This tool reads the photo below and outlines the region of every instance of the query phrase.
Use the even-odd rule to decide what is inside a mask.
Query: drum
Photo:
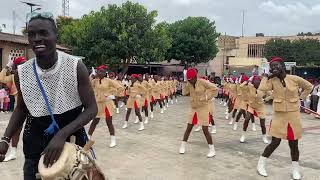
[[[38,165],[39,174],[42,180],[100,180],[106,180],[102,172],[98,167],[93,159],[88,152],[83,150],[81,147],[71,143],[66,142],[64,146],[63,150],[57,162],[50,167],[46,168],[43,163],[44,155],[42,155]]]

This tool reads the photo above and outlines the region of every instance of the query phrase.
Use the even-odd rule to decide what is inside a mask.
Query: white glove
[[[12,68],[14,66],[13,59],[12,61],[11,56],[9,56],[7,65],[6,66],[10,68]]]
[[[137,98],[141,98],[142,96],[138,94],[139,95],[136,95]]]
[[[249,82],[252,82],[253,81],[253,77],[255,76],[251,76],[249,79]]]
[[[92,73],[90,74],[95,75],[96,75],[96,69],[95,71],[94,67],[92,67]]]
[[[113,95],[108,95],[110,96],[106,96],[106,100],[111,100],[115,99],[115,96]]]

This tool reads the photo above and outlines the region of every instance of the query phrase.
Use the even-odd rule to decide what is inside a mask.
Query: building
[[[267,62],[263,55],[264,53],[265,44],[272,39],[286,39],[290,40],[307,39],[316,39],[320,40],[320,36],[263,36],[263,34],[257,34],[257,36],[249,37],[237,37],[225,35],[219,37],[217,43],[219,51],[215,58],[209,62],[210,69],[207,71],[214,72],[217,76],[221,76],[226,73],[239,74],[242,72],[246,73],[250,73],[254,68],[261,68]]]
[[[28,40],[26,36],[10,34],[8,33],[4,33],[0,32],[0,66],[1,68],[5,67],[8,62],[9,58],[13,59],[17,57],[23,56],[27,57],[27,59],[34,57],[34,54],[32,50],[29,46],[29,44]],[[57,45],[57,49],[64,51],[70,51],[70,49]]]

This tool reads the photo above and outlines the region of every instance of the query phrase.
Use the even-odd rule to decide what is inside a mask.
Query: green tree
[[[57,31],[58,29],[58,35],[61,34],[62,34],[62,28],[65,26],[72,24],[72,22],[76,21],[78,20],[74,19],[71,17],[58,16],[55,21],[56,21]],[[58,37],[58,42],[61,43],[60,37]]]
[[[278,56],[284,58],[286,62],[287,61],[293,62],[297,62],[297,65],[309,66],[314,65],[319,65],[320,63],[320,44],[319,40],[315,39],[301,39],[290,41],[291,40],[277,39],[271,39],[266,43],[264,55],[267,59],[269,59],[274,56]]]
[[[215,57],[218,51],[217,44],[216,46],[216,41],[219,35],[216,31],[215,21],[211,22],[208,18],[204,17],[188,17],[188,18],[176,22],[172,24],[168,27],[169,32],[172,38],[172,47],[168,51],[167,58],[168,60],[173,59],[180,60],[184,63],[185,62],[189,64],[193,63],[198,64],[196,63],[207,62]]]
[[[76,54],[86,57],[85,63],[89,66],[95,66],[101,64],[120,65],[121,63],[123,71],[127,70],[130,63],[134,62],[143,63],[148,59],[154,61],[159,61],[163,57],[170,45],[170,38],[166,33],[165,28],[161,28],[161,25],[156,26],[157,11],[148,12],[145,7],[137,3],[133,3],[128,1],[120,6],[114,5],[110,5],[106,8],[102,7],[100,11],[94,12],[82,17],[79,21],[74,22],[62,28],[61,37],[62,42],[73,50],[75,54]]]

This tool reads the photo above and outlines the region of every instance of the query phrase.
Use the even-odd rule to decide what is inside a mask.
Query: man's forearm
[[[9,123],[4,134],[4,136],[9,138],[11,139],[14,134],[23,124],[26,118],[26,112],[20,109],[16,108],[13,113],[9,121]]]
[[[72,122],[63,128],[58,132],[61,135],[66,138],[68,137],[77,131],[82,128],[89,123],[92,119],[96,117],[97,111],[97,107],[93,107],[89,108],[85,108],[83,112]]]

